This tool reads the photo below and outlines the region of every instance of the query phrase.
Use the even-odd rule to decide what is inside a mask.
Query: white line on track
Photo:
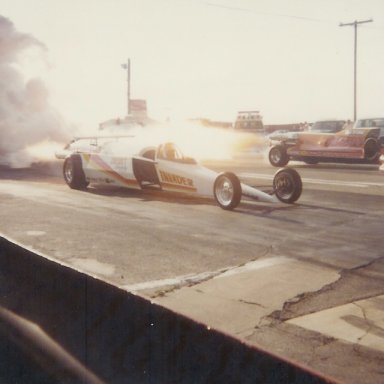
[[[128,291],[133,292],[150,289],[156,289],[168,286],[175,286],[179,287],[187,285],[194,285],[209,279],[216,278],[221,278],[247,272],[254,270],[261,269],[292,261],[289,257],[279,256],[277,257],[273,257],[251,261],[241,266],[229,267],[214,271],[209,272],[209,271],[198,274],[194,274],[180,276],[168,279],[157,280],[122,286],[122,288]]]
[[[374,182],[357,182],[353,181],[331,180],[320,179],[306,178],[302,178],[303,183],[314,184],[332,185],[345,186],[360,188],[368,188],[373,186],[380,187],[384,187],[384,183]],[[251,178],[259,179],[272,180],[274,175],[269,175],[252,173],[240,173],[238,177]]]

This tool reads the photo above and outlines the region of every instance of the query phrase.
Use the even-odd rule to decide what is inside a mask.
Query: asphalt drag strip
[[[358,181],[336,180],[318,179],[305,177],[301,180],[306,184],[322,185],[335,186],[339,186],[357,188],[366,188],[377,187],[384,188],[384,182],[372,182]],[[269,175],[256,173],[239,173],[239,177],[247,179],[253,179],[272,180],[274,175]]]

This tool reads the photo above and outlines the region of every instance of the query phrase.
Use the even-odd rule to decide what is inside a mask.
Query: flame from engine
[[[98,136],[119,135],[131,135],[135,138],[129,141],[133,145],[130,150],[133,154],[146,147],[150,147],[157,146],[166,142],[172,142],[178,146],[185,156],[192,157],[198,160],[229,160],[238,155],[259,153],[267,147],[267,139],[262,135],[236,131],[230,128],[226,128],[208,127],[198,123],[187,121],[178,121],[180,122],[165,125],[157,124],[150,126],[139,126],[124,128],[114,126],[109,130],[90,133],[83,135],[94,137]]]
[[[266,147],[266,140],[264,136],[253,133],[239,132],[229,128],[220,128],[204,126],[196,123],[186,122],[180,122],[170,126],[158,127],[150,129],[142,128],[138,135],[143,135],[143,141],[145,140],[153,145],[169,141],[178,145],[185,155],[193,157],[199,160],[225,160],[232,159],[235,155],[243,153],[255,152]]]

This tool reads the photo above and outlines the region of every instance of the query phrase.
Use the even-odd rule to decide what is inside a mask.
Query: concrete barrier
[[[0,236],[0,305],[8,311],[39,325],[42,330],[77,360],[102,380],[108,383],[320,383],[332,383],[337,382],[291,362],[198,323],[93,277],[77,271],[24,248]],[[22,366],[15,354],[2,343],[1,358],[7,364],[0,364],[0,382],[31,382],[33,381],[10,381]],[[8,339],[0,330],[1,340]],[[66,381],[61,382],[86,382],[86,380]],[[7,367],[15,367],[11,372]]]

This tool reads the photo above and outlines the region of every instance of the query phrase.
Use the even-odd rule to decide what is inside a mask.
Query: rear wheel
[[[273,181],[273,185],[274,191],[276,195],[279,200],[285,203],[291,204],[298,200],[302,192],[302,181],[300,176],[298,172],[291,168],[285,168],[278,171],[275,175]]]
[[[214,196],[216,201],[220,207],[226,210],[231,210],[237,207],[240,202],[242,194],[241,184],[238,178],[235,174],[230,172],[226,172],[219,175],[216,179],[214,185]]]
[[[63,167],[63,173],[64,179],[69,187],[73,189],[85,189],[89,184],[86,180],[85,175],[83,170],[80,156],[76,155],[73,155],[65,160]]]
[[[271,164],[272,165],[276,167],[279,167],[287,165],[289,161],[289,157],[287,153],[285,148],[281,145],[278,145],[274,146],[270,149],[268,157]]]
[[[371,137],[367,139],[364,145],[364,155],[366,160],[372,162],[376,162],[379,160],[381,153],[381,146],[377,140]]]

